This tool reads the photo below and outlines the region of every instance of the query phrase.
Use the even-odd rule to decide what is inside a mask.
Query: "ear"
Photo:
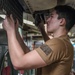
[[[65,18],[61,18],[60,21],[60,26],[66,25],[66,21]]]

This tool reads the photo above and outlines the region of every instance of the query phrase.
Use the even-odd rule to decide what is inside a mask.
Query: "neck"
[[[56,38],[62,36],[67,35],[68,31],[67,31],[65,29],[61,30],[59,32],[59,30],[54,33],[52,34],[54,34],[54,38]]]

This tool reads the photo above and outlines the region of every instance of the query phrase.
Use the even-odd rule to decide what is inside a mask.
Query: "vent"
[[[16,17],[19,21],[21,26],[23,22],[23,13],[24,9],[23,8],[19,2],[18,0],[0,0],[0,9],[7,15],[8,15],[12,14],[15,21]]]

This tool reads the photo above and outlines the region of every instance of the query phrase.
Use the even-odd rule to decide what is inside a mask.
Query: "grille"
[[[7,15],[8,15],[12,14],[15,21],[16,17],[19,21],[21,26],[23,22],[23,12],[24,10],[22,6],[19,2],[18,0],[0,0],[0,9],[4,11],[3,12]]]

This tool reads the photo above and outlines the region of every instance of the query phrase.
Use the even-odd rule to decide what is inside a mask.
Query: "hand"
[[[5,21],[4,19],[2,26],[3,24],[3,27],[6,31],[11,33],[11,32],[15,31],[16,27],[15,21],[14,20],[11,14],[10,16],[6,16]]]
[[[36,14],[34,14],[35,21],[35,25],[40,29],[44,29],[44,15]]]
[[[45,30],[44,23],[42,20],[37,27],[41,30],[43,30],[41,29]]]

